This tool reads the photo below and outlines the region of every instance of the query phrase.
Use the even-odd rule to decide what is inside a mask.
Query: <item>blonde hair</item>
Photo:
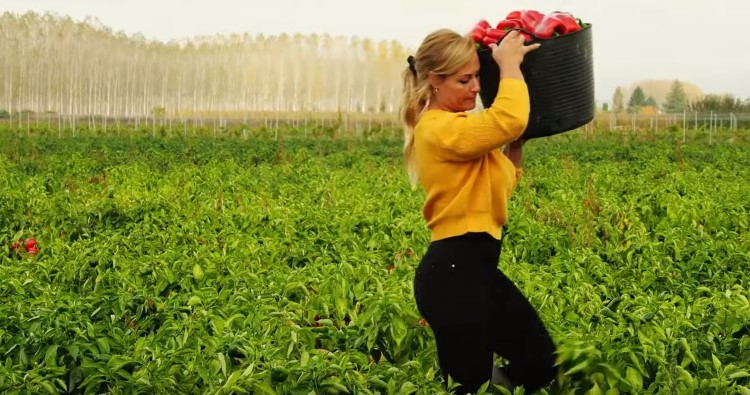
[[[403,93],[401,113],[401,118],[404,125],[404,156],[407,173],[412,189],[416,188],[419,178],[414,149],[414,129],[422,113],[430,105],[431,89],[428,77],[430,71],[442,76],[446,76],[456,73],[476,56],[476,46],[469,36],[465,36],[448,29],[439,29],[427,35],[419,47],[413,61],[415,72],[409,66],[402,72],[403,84]]]

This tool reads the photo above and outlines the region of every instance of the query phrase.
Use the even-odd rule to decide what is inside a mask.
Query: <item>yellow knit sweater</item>
[[[516,186],[521,173],[507,157],[500,151],[500,147],[519,138],[527,126],[530,109],[527,85],[520,79],[503,78],[500,82],[498,94],[492,106],[478,113],[452,112],[432,108],[423,113],[414,130],[414,146],[420,182],[426,193],[423,213],[433,241],[470,232],[487,232],[499,240],[507,217],[507,202]]]

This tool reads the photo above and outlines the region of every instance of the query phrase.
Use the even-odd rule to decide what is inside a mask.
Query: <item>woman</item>
[[[510,32],[499,44],[491,46],[493,57],[500,67],[499,91],[492,106],[479,112],[467,113],[475,107],[479,84],[479,63],[476,48],[471,39],[449,30],[442,29],[427,35],[414,57],[409,56],[409,66],[404,75],[405,92],[402,113],[406,131],[404,148],[408,176],[414,188],[419,182],[426,192],[423,214],[431,233],[430,245],[415,274],[414,290],[417,307],[434,332],[440,366],[444,379],[460,384],[457,393],[474,393],[486,382],[501,384],[508,388],[523,386],[528,393],[548,385],[555,376],[555,346],[536,312],[516,286],[498,268],[502,229],[506,222],[507,202],[521,175],[521,136],[527,124],[530,110],[528,91],[520,66],[526,53],[538,48],[540,44],[524,45],[524,38],[516,31]],[[493,352],[509,361],[502,369],[493,367]]]

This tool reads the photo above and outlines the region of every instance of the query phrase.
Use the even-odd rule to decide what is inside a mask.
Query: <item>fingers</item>
[[[490,43],[488,46],[493,53],[497,53],[509,51],[517,51],[523,57],[528,53],[539,48],[541,44],[537,43],[529,45],[525,45],[526,38],[519,30],[511,30],[501,39],[500,43]]]
[[[523,37],[518,30],[512,30],[505,35],[504,40],[505,41],[510,41],[515,45],[522,45],[523,43],[524,38]]]
[[[516,30],[509,32],[507,36],[510,39],[515,40],[515,44],[525,49],[531,47],[531,49],[525,51],[527,52],[534,49],[538,48],[540,45],[539,43],[529,46],[524,46],[526,40],[526,36],[522,35],[520,31]]]
[[[520,32],[517,30],[512,30],[506,34],[506,39],[512,39],[516,38],[520,36]]]
[[[525,54],[537,49],[542,45],[540,43],[536,43],[534,44],[533,44],[526,46],[523,47],[524,51]]]

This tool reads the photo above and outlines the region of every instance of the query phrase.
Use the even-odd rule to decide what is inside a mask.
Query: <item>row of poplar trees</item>
[[[33,13],[17,14],[5,12],[0,18],[0,111],[14,113],[25,111],[39,113],[48,112],[72,115],[141,116],[159,112],[175,115],[224,114],[271,111],[346,112],[398,112],[402,86],[401,77],[409,50],[396,41],[377,42],[367,38],[320,35],[279,35],[275,36],[239,34],[200,37],[164,42],[114,31],[91,18],[77,22],[66,16]]]

